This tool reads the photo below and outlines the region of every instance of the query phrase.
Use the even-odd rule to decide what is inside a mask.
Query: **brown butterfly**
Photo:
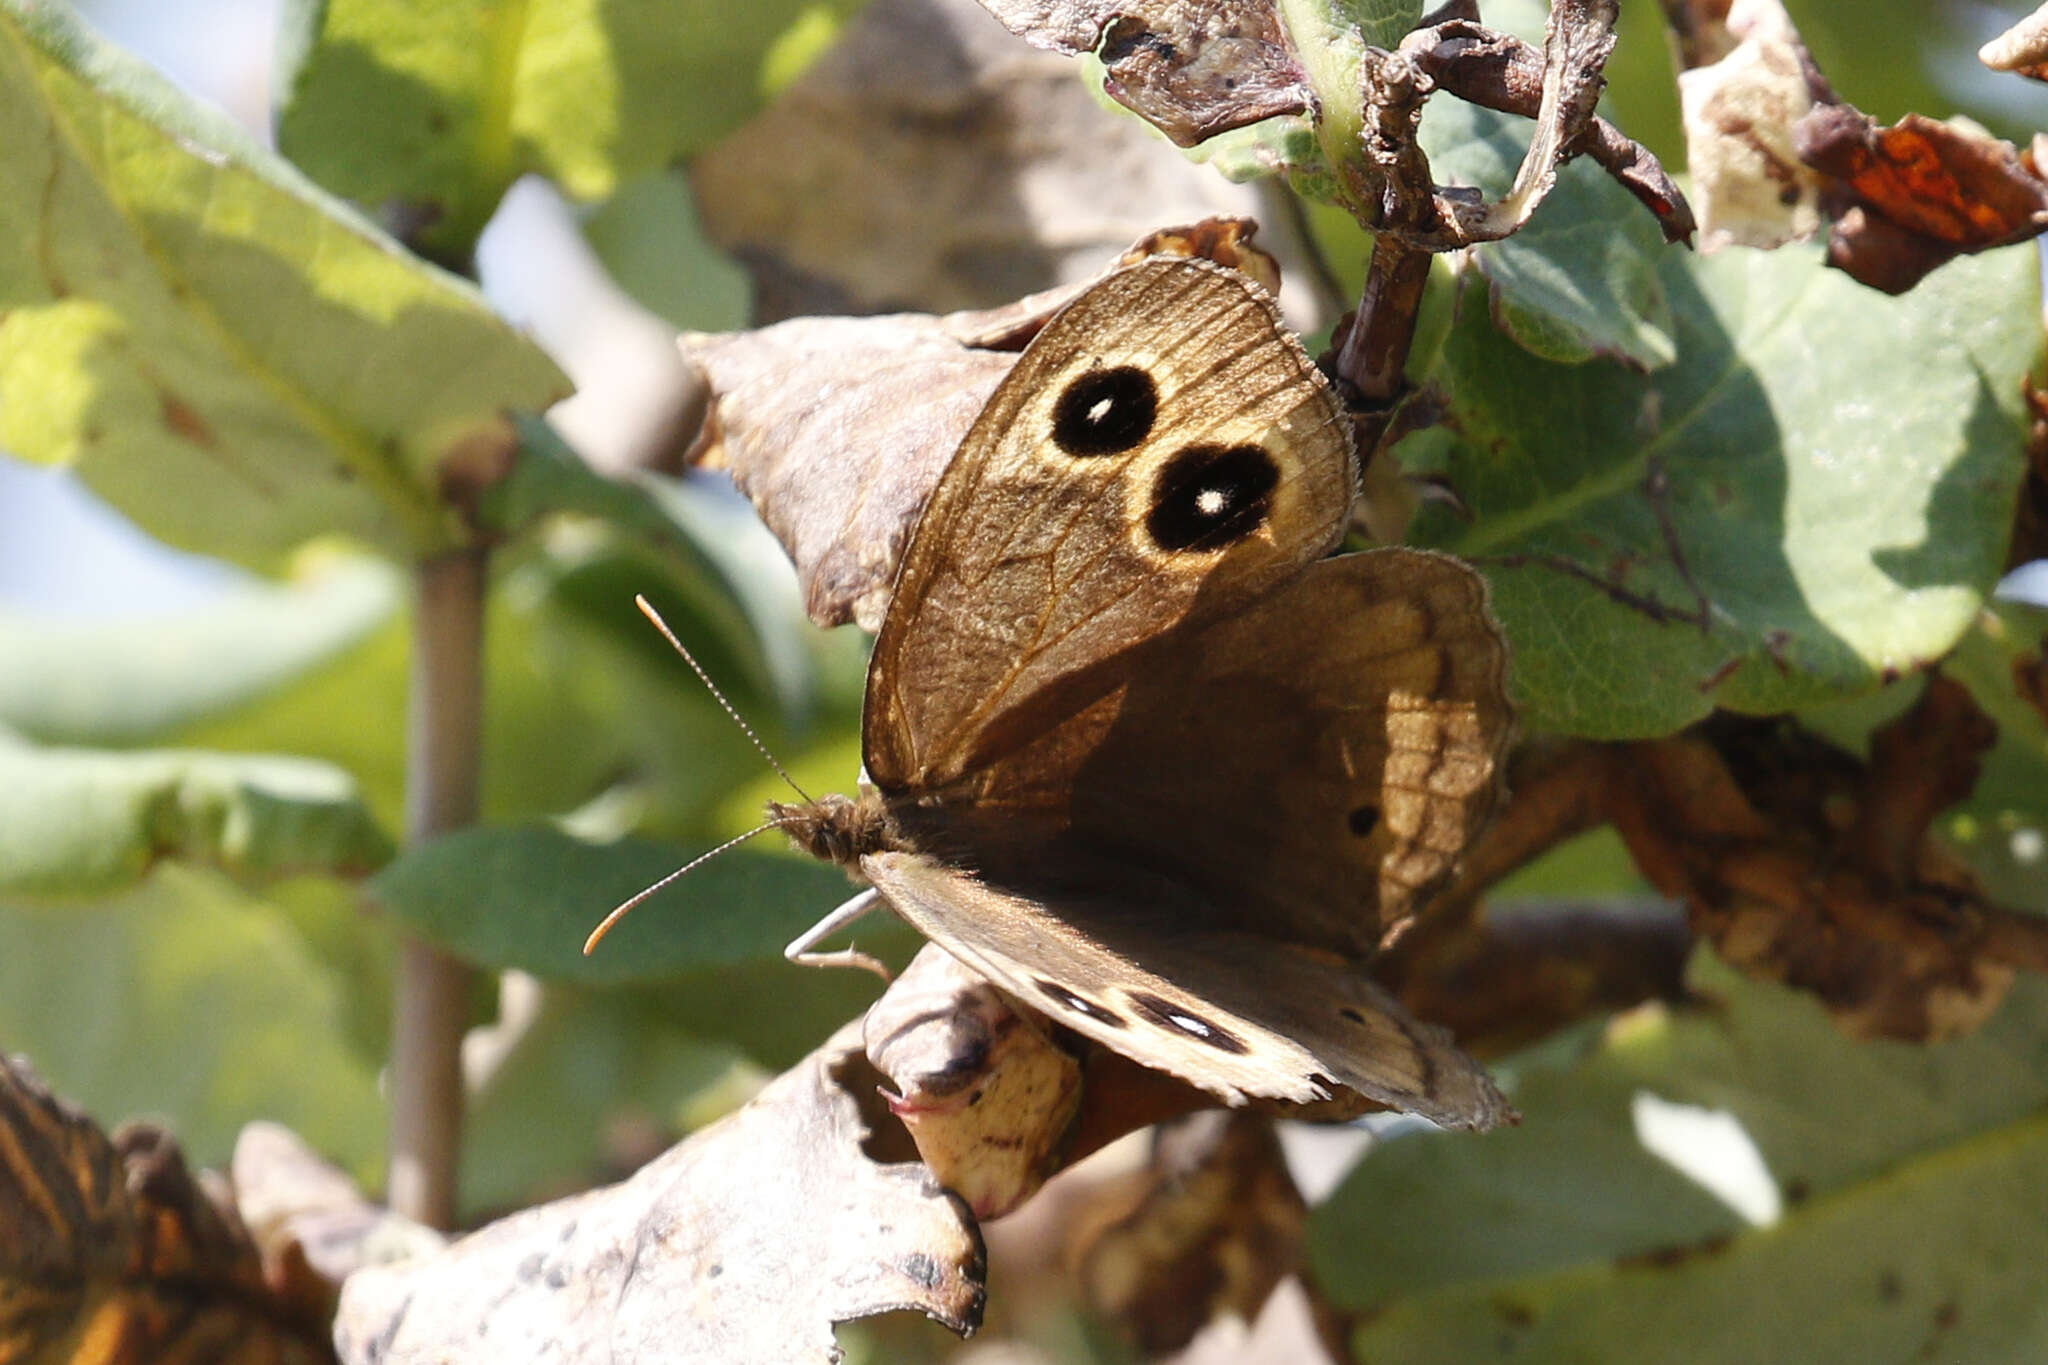
[[[1071,1030],[1231,1101],[1325,1099],[1337,1085],[1451,1126],[1490,1127],[1509,1112],[1489,1077],[1440,1030],[1414,1020],[1360,969],[1383,933],[1445,879],[1498,795],[1498,762],[1513,723],[1504,692],[1505,648],[1476,572],[1447,556],[1396,547],[1324,559],[1343,537],[1358,473],[1344,411],[1258,284],[1206,261],[1157,256],[1105,277],[1048,321],[986,404],[932,494],[909,542],[868,668],[860,795],[769,805],[770,819],[813,855],[848,867],[872,886],[788,946],[793,960],[878,965],[856,951],[809,951],[880,901],[971,968]]]
[[[1282,325],[1271,297],[1245,277],[1202,261],[1155,257],[1103,279],[1048,322],[986,405],[930,498],[908,547],[867,673],[861,794],[769,808],[805,850],[853,869],[874,887],[790,946],[795,958],[880,899],[934,943],[1065,1027],[1226,1098],[1321,1099],[1337,1084],[1448,1125],[1490,1127],[1507,1109],[1484,1072],[1438,1030],[1416,1022],[1359,969],[1383,930],[1445,879],[1497,796],[1499,759],[1513,722],[1503,687],[1506,652],[1479,576],[1460,561],[1423,551],[1387,548],[1325,560],[1343,536],[1358,473],[1346,419],[1330,387]]]

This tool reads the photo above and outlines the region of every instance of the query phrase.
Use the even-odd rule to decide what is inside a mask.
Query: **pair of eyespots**
[[[1165,463],[1153,487],[1144,526],[1155,546],[1170,552],[1220,550],[1256,532],[1270,516],[1272,494],[1279,477],[1278,465],[1261,445],[1193,444],[1176,451]],[[1071,381],[1054,404],[1052,441],[1062,453],[1078,459],[1116,455],[1133,449],[1151,435],[1158,421],[1158,389],[1146,370],[1131,365],[1092,370]]]

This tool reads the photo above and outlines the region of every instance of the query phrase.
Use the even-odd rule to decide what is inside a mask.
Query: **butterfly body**
[[[1094,285],[1048,323],[983,410],[927,504],[906,552],[870,665],[863,719],[864,784],[859,795],[770,808],[801,848],[859,873],[904,920],[1007,991],[1083,1035],[1229,1099],[1321,1099],[1339,1085],[1452,1125],[1490,1127],[1507,1109],[1485,1074],[1438,1031],[1411,1019],[1361,969],[1382,935],[1445,878],[1494,799],[1510,718],[1503,691],[1505,651],[1476,573],[1449,557],[1396,548],[1324,559],[1342,537],[1358,472],[1342,408],[1256,284],[1203,262],[1153,257]]]

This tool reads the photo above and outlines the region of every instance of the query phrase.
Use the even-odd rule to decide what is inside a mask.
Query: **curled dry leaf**
[[[896,1086],[888,1104],[909,1132],[925,1164],[982,1219],[1001,1217],[1036,1192],[1056,1165],[1081,1096],[1081,1065],[1074,1055],[1052,1041],[1041,1017],[1026,1017],[997,990],[936,945],[927,945],[866,1015],[865,1032],[868,1059]]]
[[[689,459],[728,470],[796,564],[810,617],[824,627],[852,622],[878,630],[905,544],[926,499],[990,394],[1016,361],[1016,352],[1089,281],[1029,297],[1000,308],[939,316],[908,314],[866,318],[800,318],[746,333],[684,335],[678,344],[709,381],[713,402]],[[1212,219],[1148,234],[1111,264],[1105,273],[1150,255],[1199,256],[1243,271],[1276,289],[1279,270],[1271,257],[1250,243],[1257,226],[1244,219]]]
[[[1678,75],[1688,158],[1706,251],[1734,244],[1767,249],[1809,238],[1819,229],[1823,176],[1800,160],[1792,132],[1797,124],[1828,92],[1780,0],[1735,0],[1722,15],[1699,14],[1683,51],[1707,59]]]
[[[1119,1323],[1149,1356],[1185,1348],[1205,1325],[1226,1315],[1253,1321],[1278,1283],[1301,1267],[1307,1206],[1290,1175],[1270,1119],[1248,1113],[1211,1111],[1182,1119],[1155,1131],[1150,1165],[1117,1191],[1105,1191],[1074,1231],[1074,1256],[1085,1293],[1095,1310]]]
[[[2044,5],[1982,47],[1978,55],[1982,62],[1993,69],[2012,72],[2040,80],[2048,80],[2048,5]]]
[[[1169,1365],[1339,1365],[1351,1357],[1331,1328],[1330,1314],[1299,1277],[1289,1276],[1277,1285],[1255,1317],[1248,1322],[1233,1317],[1212,1321],[1185,1350],[1170,1358]]]
[[[921,1311],[964,1336],[980,1321],[985,1292],[981,1239],[966,1209],[917,1164],[878,1164],[863,1148],[871,1130],[855,1095],[870,1092],[876,1078],[860,1057],[859,1024],[850,1024],[743,1108],[678,1145],[618,1185],[521,1211],[420,1260],[359,1270],[346,1284],[335,1332],[342,1358],[354,1365],[409,1365],[496,1357],[624,1365],[685,1360],[735,1365],[798,1365],[839,1360],[832,1325],[900,1308]]]
[[[153,1125],[129,1124],[110,1138],[88,1117],[54,1099],[23,1061],[0,1058],[0,1363],[26,1365],[86,1360],[113,1365],[311,1365],[333,1360],[323,1317],[267,1282],[256,1248],[224,1195],[190,1173],[174,1140]]]
[[[1155,223],[1253,211],[1263,196],[1256,186],[1231,184],[1174,149],[1137,121],[1104,107],[1063,58],[1016,41],[973,0],[874,0],[850,20],[829,49],[760,114],[691,163],[690,176],[697,207],[711,238],[741,261],[755,279],[757,321],[804,315],[974,308],[1091,275],[1100,259]]]
[[[1270,117],[1312,111],[1315,103],[1307,72],[1291,44],[1275,3],[1263,0],[981,0],[985,8],[1012,31],[1034,45],[1072,55],[1096,53],[1105,65],[1104,90],[1183,147]]]
[[[2025,240],[2048,230],[2048,183],[2012,145],[1972,127],[1936,121],[1912,113],[1888,128],[1847,105],[1823,104],[1810,111],[1794,130],[1800,159],[1831,178],[1831,195],[1843,203],[1829,241],[1829,263],[1869,286],[1901,294],[1935,268],[1955,256]]]
[[[347,1175],[313,1151],[291,1129],[268,1121],[247,1124],[238,1136],[229,1167],[238,1211],[260,1254],[265,1279],[274,1291],[303,1306],[313,1322],[331,1321],[343,1281],[362,1265],[428,1254],[446,1244],[442,1234],[370,1201]]]
[[[1712,940],[1723,959],[1754,977],[1777,980],[1815,994],[1850,1035],[1933,1042],[1972,1032],[1997,1008],[2012,981],[2013,969],[1996,954],[2008,913],[1988,903],[1964,867],[1933,840],[1927,829],[1935,813],[1970,790],[1990,729],[1959,686],[1936,677],[1915,709],[1873,737],[1873,760],[1867,765],[1790,724],[1720,716],[1696,732],[1607,752],[1606,810],[1645,876],[1663,893],[1686,900],[1694,929]]]

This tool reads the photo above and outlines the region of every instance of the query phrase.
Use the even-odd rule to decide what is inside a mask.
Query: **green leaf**
[[[361,876],[389,860],[392,845],[362,804],[346,774],[325,764],[275,756],[164,752],[113,752],[41,748],[0,738],[0,895],[13,899],[100,896],[132,885],[165,859],[217,867],[243,882],[256,883],[317,871],[348,877]]]
[[[0,907],[0,1048],[28,1055],[53,1088],[83,1108],[108,1119],[153,1116],[169,1122],[193,1165],[224,1166],[240,1126],[256,1117],[281,1121],[366,1183],[376,1177],[385,1119],[376,1081],[377,1060],[352,1046],[346,1020],[357,981],[316,959],[270,904],[248,897],[216,874],[166,864],[133,889],[91,909]]]
[[[1665,256],[1683,250],[1666,244],[1655,218],[1597,165],[1583,157],[1562,169],[1554,189],[1519,233],[1472,249],[1472,260],[1489,285],[1489,299],[1497,324],[1524,346],[1547,359],[1569,364],[1606,356],[1649,371],[1670,363],[1676,355],[1671,313],[1658,272]],[[1441,96],[1426,108],[1421,139],[1439,183],[1477,185],[1495,199],[1509,191],[1530,137],[1531,123]]]
[[[516,1207],[628,1173],[617,1163],[646,1153],[618,1153],[612,1146],[620,1134],[666,1137],[708,1108],[720,1108],[742,1100],[761,1073],[746,1064],[730,1045],[699,1040],[664,1016],[658,1005],[635,992],[596,992],[551,985],[519,1004],[524,1014],[496,1027],[509,1030],[508,1050],[464,1115],[464,1208],[478,1212]],[[508,985],[500,999],[516,998]]]
[[[1676,1013],[1652,1006],[1615,1021],[1592,1054],[1573,1065],[1534,1065],[1514,1092],[1522,1125],[1475,1141],[1430,1133],[1389,1142],[1373,1152],[1311,1223],[1314,1273],[1340,1306],[1369,1316],[1356,1341],[1361,1360],[1470,1359],[1481,1342],[1528,1360],[1908,1359],[1935,1335],[1934,1309],[1951,1302],[1987,1343],[2024,1344],[2045,1324],[2009,1312],[2021,1279],[2048,1249],[2040,1194],[2018,1174],[2048,1153],[2048,984],[2024,980],[1982,1034],[1934,1047],[1846,1039],[1808,997],[1736,976],[1701,949],[1690,979],[1705,1003]],[[1644,1107],[1660,1101],[1733,1115],[1749,1136],[1779,1196],[1779,1215],[1755,1223],[1649,1148]],[[1957,1346],[1931,1358],[1986,1358]]]
[[[1538,1279],[1422,1295],[1386,1309],[1352,1337],[1356,1358],[1387,1364],[1507,1357],[1536,1364],[1604,1360],[1663,1362],[1798,1360],[1816,1365],[1902,1365],[1930,1361],[2038,1360],[2048,1337],[2039,1279],[2048,1203],[2040,1173],[2048,1157],[2048,1118],[2033,1118],[1941,1155],[1906,1164],[1883,1181],[1816,1202],[1782,1226],[1746,1232],[1677,1257],[1577,1269]]]
[[[1473,558],[1492,581],[1496,607],[1514,647],[1514,683],[1528,726],[1608,739],[1669,733],[1717,706],[1768,714],[1873,689],[1946,653],[1970,625],[2000,571],[2022,459],[2021,379],[2040,351],[2036,254],[2025,247],[1955,261],[1899,300],[1878,295],[1821,266],[1819,248],[1664,255],[1661,272],[1678,330],[1678,361],[1647,376],[1607,363],[1549,364],[1504,338],[1470,292],[1426,379],[1446,404],[1445,421],[1402,443],[1403,468],[1445,481],[1461,506],[1426,505],[1414,538]]]
[[[414,260],[213,112],[86,31],[63,4],[0,1],[0,291],[0,444],[36,462],[71,466],[88,484],[161,540],[270,570],[307,538],[338,532],[406,557],[461,541],[463,532],[436,493],[442,460],[455,448],[508,440],[502,410],[544,407],[568,388],[556,366],[461,283]]]
[[[637,302],[681,331],[736,331],[745,327],[753,314],[750,276],[721,253],[704,235],[687,179],[680,171],[667,170],[626,182],[584,222],[585,235],[612,278]]]
[[[174,728],[247,705],[334,660],[391,619],[401,597],[402,577],[379,560],[328,555],[284,585],[254,579],[192,610],[128,619],[76,619],[0,614],[0,718],[0,722],[30,738],[52,743],[119,744],[156,738]]]
[[[521,173],[547,174],[575,199],[602,199],[630,178],[668,167],[704,149],[753,113],[777,85],[791,79],[859,6],[857,0],[761,0],[743,5],[667,0],[443,0],[427,6],[404,0],[293,0],[286,12],[279,145],[323,185],[361,202],[405,204],[439,255],[466,256],[504,191]]]
[[[402,924],[473,964],[490,968],[518,968],[546,978],[597,984],[655,981],[694,969],[780,959],[783,945],[853,893],[842,874],[817,861],[736,849],[710,861],[630,914],[589,957],[580,952],[584,939],[610,909],[706,851],[707,846],[629,839],[606,845],[588,843],[547,827],[479,827],[407,851],[366,884],[369,896]]]
[[[1944,814],[1943,829],[1949,840],[1969,859],[1993,900],[2009,906],[2048,914],[2048,881],[2042,877],[2043,860],[2048,858],[2048,716],[2018,693],[2016,664],[2033,673],[2048,645],[2048,610],[2002,601],[1987,611],[1944,664],[1943,672],[1968,687],[1977,705],[1998,725],[1998,741],[1985,757],[1977,786],[1967,800]]]

